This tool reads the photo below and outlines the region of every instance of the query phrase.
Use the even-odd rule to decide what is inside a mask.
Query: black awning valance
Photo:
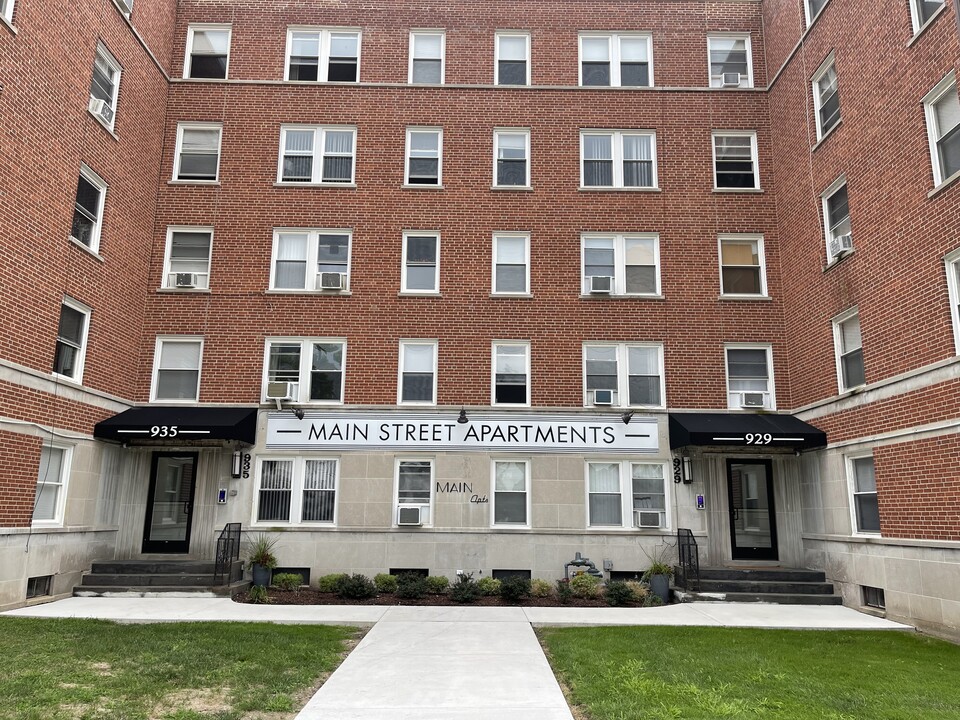
[[[826,433],[807,423],[790,415],[777,414],[721,413],[670,413],[669,418],[670,449],[688,446],[725,446],[759,448],[765,447],[788,448],[799,450],[825,447],[827,442]]]
[[[94,437],[128,443],[139,441],[178,443],[209,440],[224,441],[238,441],[251,445],[255,444],[257,416],[257,408],[216,407],[149,406],[129,409],[97,424],[94,429]]]

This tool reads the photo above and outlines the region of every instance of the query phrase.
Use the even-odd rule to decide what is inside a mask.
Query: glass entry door
[[[778,560],[778,556],[773,489],[772,464],[769,460],[727,460],[727,471],[732,549],[732,559]]]
[[[152,458],[150,484],[142,549],[143,553],[187,553],[189,546],[195,484],[195,470],[197,462],[197,453],[169,453],[155,452]]]

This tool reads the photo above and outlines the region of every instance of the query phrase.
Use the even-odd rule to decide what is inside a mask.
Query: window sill
[[[444,186],[441,184],[414,184],[406,183],[401,185],[401,189],[410,190],[444,190]]]
[[[812,146],[810,151],[813,152],[817,150],[827,139],[831,137],[834,133],[842,124],[842,117],[825,133],[818,139],[816,143]]]
[[[61,385],[65,384],[77,388],[83,388],[82,378],[75,378],[54,372],[50,372],[56,384]]]
[[[91,256],[103,264],[106,260],[97,252],[81,242],[72,236],[70,236],[69,241],[74,245],[78,247]]]
[[[186,185],[209,186],[220,186],[221,182],[218,180],[191,180],[174,179],[167,181],[167,185]]]
[[[529,192],[533,192],[533,187],[528,185],[526,186],[504,186],[492,185],[490,189],[493,191],[499,191],[501,192],[506,191]]]
[[[712,191],[713,193],[722,194],[738,194],[742,193],[747,194],[763,194],[764,190],[761,188],[722,188],[714,187]]]
[[[768,295],[749,295],[727,294],[721,294],[718,299],[721,301],[746,301],[750,302],[759,301],[772,301],[773,298]]]
[[[308,410],[315,409],[344,407],[345,403],[342,401],[306,401],[302,402],[297,400],[284,400],[283,403],[290,403],[284,409],[288,409],[288,407],[300,407]],[[275,410],[276,399],[271,399],[261,398],[260,405],[264,407],[270,407]]]
[[[161,287],[155,292],[165,294],[200,294],[207,295],[211,294],[211,290],[208,288],[187,288],[165,287]]]
[[[493,292],[488,296],[492,299],[532,299],[533,295],[530,293],[499,293]]]
[[[532,526],[526,525],[508,525],[499,524],[490,526],[490,529],[499,532],[528,532],[532,530]]]
[[[825,273],[838,265],[846,259],[855,255],[855,251],[851,251],[839,256],[835,256],[829,259],[826,266],[823,268],[823,272]]]
[[[274,187],[291,188],[297,188],[301,187],[308,188],[335,188],[356,189],[356,183],[332,183],[328,182],[320,183],[303,183],[278,181],[274,183]]]
[[[266,294],[287,295],[301,295],[324,296],[331,297],[348,296],[352,295],[352,291],[307,290],[309,289],[269,289],[265,291]]]
[[[114,131],[114,127],[107,124],[101,119],[88,110],[88,115],[94,119],[113,139],[119,142],[119,138]]]
[[[197,83],[215,83],[228,82],[230,79],[226,77],[222,78],[201,78],[183,77],[179,79],[186,82]]]
[[[658,186],[650,187],[608,187],[586,186],[580,186],[578,191],[589,192],[647,192],[658,193],[662,191]]]
[[[129,9],[125,7],[117,0],[112,0],[113,4],[122,15],[128,20],[129,20],[131,13]]]
[[[196,398],[192,399],[172,398],[170,399],[160,398],[150,398],[150,404],[164,404],[182,406],[187,406],[198,405],[200,401]]]
[[[7,17],[0,16],[0,24],[4,25],[15,37],[19,30],[13,25],[11,21],[6,18]]]
[[[909,49],[918,39],[941,15],[945,13],[947,5],[945,2],[916,32],[906,45]]]
[[[927,197],[932,198],[934,197],[949,186],[960,180],[960,170],[944,180],[932,190],[928,193]]]
[[[585,300],[647,300],[662,301],[666,299],[663,294],[649,294],[645,295],[625,294],[603,293],[585,294],[581,293],[580,299]]]
[[[397,297],[418,297],[437,298],[442,297],[442,294],[438,291],[433,292],[429,291],[400,291]]]
[[[61,530],[65,529],[64,523],[62,521],[50,520],[42,520],[38,521],[32,521],[30,526],[32,529],[51,530]]]

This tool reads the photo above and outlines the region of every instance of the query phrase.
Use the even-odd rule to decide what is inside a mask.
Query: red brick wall
[[[42,438],[0,430],[0,465],[3,469],[2,482],[0,482],[0,527],[28,527],[31,523],[33,512]]]

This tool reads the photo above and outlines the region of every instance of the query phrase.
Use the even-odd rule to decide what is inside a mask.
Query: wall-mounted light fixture
[[[301,408],[293,408],[292,411],[293,415],[299,420],[302,420],[304,417],[304,410]]]
[[[688,456],[684,456],[682,459],[683,467],[683,484],[691,484],[693,481],[692,458]]]
[[[462,406],[457,421],[458,424],[465,424],[469,422],[469,418],[468,418],[465,410]]]
[[[232,452],[231,465],[231,477],[234,479],[240,479],[242,472],[242,453],[239,449]]]
[[[621,418],[624,424],[629,424],[633,416],[635,411],[629,410],[624,412],[621,416]]]

